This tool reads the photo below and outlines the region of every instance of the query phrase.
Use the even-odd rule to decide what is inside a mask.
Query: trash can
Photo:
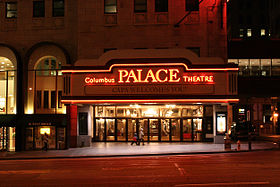
[[[224,138],[224,148],[227,149],[231,149],[231,141],[230,137],[226,134],[226,136]]]

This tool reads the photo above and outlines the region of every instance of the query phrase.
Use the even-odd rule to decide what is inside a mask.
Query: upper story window
[[[104,13],[107,14],[112,14],[117,13],[117,0],[104,0]]]
[[[247,29],[247,37],[252,37],[252,29]]]
[[[228,59],[228,63],[233,63],[238,64],[239,70],[239,75],[242,76],[280,76],[280,59]]]
[[[63,17],[64,15],[64,0],[53,0],[53,17]]]
[[[199,0],[187,0],[185,1],[186,3],[185,2],[186,8],[185,6],[186,10],[187,11],[199,11]]]
[[[6,2],[6,18],[16,18],[17,16],[17,2]]]
[[[147,0],[134,0],[134,12],[139,13],[143,12],[147,12]]]
[[[242,38],[244,37],[244,29],[239,29],[239,37]]]
[[[168,12],[168,0],[155,0],[155,12]]]
[[[265,36],[266,34],[266,30],[265,29],[261,29],[261,33],[260,34],[261,36]]]
[[[33,17],[44,17],[45,15],[45,5],[44,0],[40,0],[42,1],[33,1]]]
[[[48,58],[45,58],[38,62],[38,63],[35,69],[36,69],[36,75],[41,76],[56,76],[56,71],[61,69],[61,62],[57,62],[57,60],[55,58],[51,57]],[[58,71],[58,75],[62,75],[63,74],[59,71]]]

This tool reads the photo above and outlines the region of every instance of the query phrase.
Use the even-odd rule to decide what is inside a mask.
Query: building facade
[[[277,86],[280,80],[280,69],[279,50],[280,44],[279,40],[280,16],[278,10],[280,5],[278,1],[271,0],[249,1],[238,0],[236,1],[231,1],[228,5],[229,32],[228,53],[229,62],[232,63],[238,64],[239,70],[239,93],[240,103],[236,106],[235,113],[235,118],[234,122],[238,125],[243,126],[248,124],[252,124],[255,131],[258,135],[264,135],[279,134],[279,123],[278,119],[279,109],[279,95],[280,91],[278,86]]]
[[[231,113],[231,103],[237,102],[235,84],[236,67],[227,66],[227,52],[226,1],[220,0],[216,1],[180,0],[176,1],[160,0],[127,0],[123,1],[113,0],[84,1],[44,0],[28,1],[5,0],[0,2],[1,16],[0,20],[1,24],[0,32],[1,90],[0,110],[1,114],[1,149],[16,150],[40,149],[42,145],[41,136],[45,133],[49,134],[50,148],[57,149],[89,145],[93,141],[129,141],[132,134],[138,132],[137,128],[143,123],[147,141],[182,141],[186,139],[190,141],[218,141],[223,136],[216,136],[216,115],[215,111],[224,113],[219,117],[227,122],[225,127],[221,127],[221,134],[225,133],[232,118]],[[122,94],[108,93],[101,89],[102,85],[94,86],[87,86],[74,83],[83,79],[77,75],[83,75],[89,72],[73,73],[68,71],[86,70],[90,69],[93,73],[101,69],[105,71],[112,70],[110,77],[117,76],[116,72],[121,71],[116,67],[123,67],[127,64],[126,71],[141,72],[136,68],[143,65],[143,77],[148,76],[147,80],[151,87],[165,88],[154,83],[169,80],[179,80],[175,87],[182,86],[187,73],[197,71],[193,76],[205,76],[213,82],[204,81],[189,86],[195,88],[185,90],[180,94],[175,92],[165,93]],[[153,114],[140,112],[139,106],[145,108],[151,112],[150,106],[143,100],[152,99],[159,97],[162,101],[153,102],[152,108],[159,110],[158,116],[148,116]],[[81,102],[76,102],[70,97],[83,98]],[[117,102],[101,101],[103,97]],[[134,106],[129,112],[124,110],[130,105]],[[90,91],[89,96],[85,97],[88,87]],[[212,124],[206,128],[207,119]],[[187,128],[185,124],[189,124],[187,134],[184,133]],[[149,75],[149,70],[150,64],[152,69]],[[206,99],[201,103],[198,99]],[[164,135],[163,130],[170,133]],[[141,102],[133,101],[140,98]],[[168,83],[166,87],[173,86]],[[204,127],[209,130],[204,132]]]

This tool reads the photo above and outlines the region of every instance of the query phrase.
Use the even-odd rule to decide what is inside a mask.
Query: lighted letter
[[[135,82],[133,83],[138,82],[137,78],[133,70],[132,69],[129,73],[128,77],[126,81],[126,83],[130,83],[130,80],[128,79],[132,78],[135,80],[132,82]]]
[[[142,77],[141,74],[142,76],[142,71],[144,70],[141,69],[137,69],[138,75],[138,82],[144,82],[142,81]]]
[[[148,78],[152,78],[152,82],[157,82],[157,81],[152,70],[150,69],[147,74],[145,79],[144,82],[149,82],[148,79]]]
[[[86,77],[85,80],[86,83],[88,84],[90,80],[90,78],[88,77]]]
[[[169,72],[165,69],[161,69],[157,71],[156,74],[156,78],[158,81],[159,82],[167,82],[168,79],[167,76],[166,77],[164,80],[161,80],[160,77],[160,72],[165,72],[165,74],[166,74]]]
[[[117,82],[121,83],[125,82],[123,80],[123,78],[128,76],[128,71],[126,70],[118,70],[119,74],[119,81]],[[123,75],[123,73],[124,73],[124,74]]]
[[[177,78],[178,72],[179,74],[179,70],[177,69],[169,69],[170,74],[170,78],[169,82],[179,82],[181,78]]]

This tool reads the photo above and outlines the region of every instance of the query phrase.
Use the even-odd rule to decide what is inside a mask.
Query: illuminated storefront
[[[89,145],[90,141],[131,141],[134,134],[139,132],[141,126],[144,131],[144,140],[149,142],[152,141],[213,141],[218,143],[222,141],[225,134],[229,129],[229,124],[232,118],[231,104],[240,101],[236,98],[237,94],[237,67],[223,64],[219,66],[204,65],[196,66],[186,60],[176,59],[171,59],[169,64],[168,62],[163,63],[154,61],[147,63],[132,63],[136,60],[119,60],[102,67],[86,67],[66,68],[62,71],[64,75],[65,85],[64,95],[62,101],[68,107],[67,114],[71,120],[69,121],[71,145],[72,147]]]
[[[14,52],[9,48],[0,44],[0,150],[9,151],[15,151],[16,147],[16,127],[17,101],[16,97],[17,93],[17,59]]]
[[[43,149],[43,135],[46,133],[48,136],[48,141],[49,149],[65,149],[66,147],[66,128],[67,120],[65,117],[65,115],[61,115],[57,114],[57,116],[52,118],[51,119],[49,115],[26,115],[24,121],[26,122],[25,127],[25,140],[24,144],[25,146],[25,150]]]

